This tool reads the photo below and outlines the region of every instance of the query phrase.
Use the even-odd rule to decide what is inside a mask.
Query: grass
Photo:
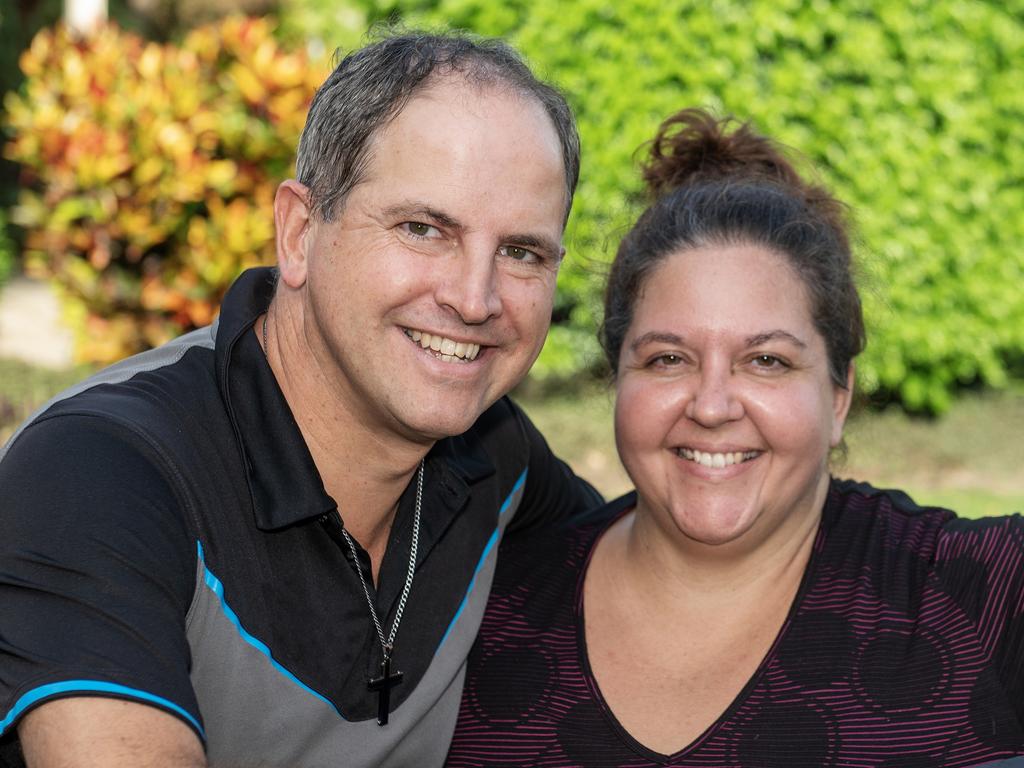
[[[833,468],[836,475],[868,481],[877,486],[903,489],[920,503],[952,508],[964,516],[976,517],[1024,510],[1024,391],[970,394],[959,400],[945,417],[935,420],[911,418],[897,409],[861,412],[848,423],[846,433],[849,450],[846,460]],[[612,423],[613,392],[591,384],[576,393],[541,397],[520,391],[516,396],[557,452],[610,499],[633,487],[616,456]],[[54,371],[0,358],[0,443],[4,442],[19,424],[48,398],[87,375],[88,369]]]
[[[53,370],[34,366],[15,360],[0,358],[0,445],[6,442],[19,423],[26,419],[38,407],[55,394],[88,375],[90,369],[80,368],[68,370]]]
[[[947,507],[972,517],[1024,510],[1024,393],[1014,392],[972,394],[959,400],[948,414],[939,420],[911,419],[897,409],[863,414],[852,422],[847,432],[850,449],[849,474],[884,485],[903,488],[919,502]]]
[[[974,517],[1001,514],[1024,510],[1024,392],[968,394],[942,419],[911,418],[898,409],[860,412],[846,424],[847,458],[833,465],[834,474],[907,491],[918,503],[952,508],[963,516]],[[517,398],[559,455],[610,498],[633,487],[615,454],[612,421],[613,393],[602,388],[592,388],[578,394],[536,397],[525,394]]]

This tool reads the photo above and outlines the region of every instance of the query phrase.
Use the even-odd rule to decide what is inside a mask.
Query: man
[[[296,179],[281,185],[274,205],[279,269],[249,271],[230,289],[217,324],[106,370],[50,404],[14,437],[0,463],[0,726],[6,731],[0,753],[33,766],[428,766],[442,762],[458,708],[465,660],[484,606],[503,529],[567,514],[597,502],[596,494],[552,456],[538,433],[504,395],[524,376],[541,348],[550,318],[563,229],[578,175],[578,140],[568,107],[556,92],[537,81],[507,45],[450,37],[406,35],[384,39],[344,59],[316,95],[300,144]]]

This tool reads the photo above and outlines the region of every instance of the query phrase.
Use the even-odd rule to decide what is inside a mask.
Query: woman
[[[448,765],[645,766],[968,766],[1024,754],[1024,524],[1019,516],[965,522],[947,510],[918,508],[906,495],[830,478],[828,456],[840,443],[854,383],[853,361],[866,341],[842,206],[822,188],[804,182],[770,140],[693,109],[666,120],[655,139],[644,177],[655,200],[623,241],[608,280],[602,341],[616,380],[616,447],[637,490],[555,536],[507,542],[469,672]]]

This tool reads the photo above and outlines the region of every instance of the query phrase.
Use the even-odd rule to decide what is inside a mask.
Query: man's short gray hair
[[[338,213],[348,193],[361,181],[369,161],[371,138],[399,114],[411,98],[434,79],[454,74],[475,85],[507,87],[538,102],[549,116],[559,139],[565,170],[567,202],[565,216],[567,220],[579,174],[579,138],[571,110],[559,90],[537,79],[518,53],[504,41],[454,33],[390,32],[377,41],[344,57],[319,89],[312,102],[298,148],[296,174],[299,181],[309,189],[312,215],[328,222]]]

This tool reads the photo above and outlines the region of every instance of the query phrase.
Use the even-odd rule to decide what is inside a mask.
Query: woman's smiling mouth
[[[738,452],[706,452],[684,447],[676,448],[676,454],[682,458],[709,468],[723,468],[748,461],[759,456],[762,452],[757,450]]]

